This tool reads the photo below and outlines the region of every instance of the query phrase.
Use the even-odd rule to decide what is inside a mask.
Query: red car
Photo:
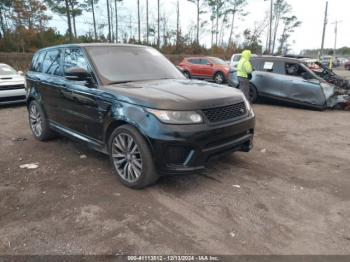
[[[189,58],[184,58],[182,62],[178,66],[185,76],[188,78],[204,79],[211,80],[218,84],[224,83],[228,79],[229,71],[229,66],[226,62],[219,58],[213,57],[187,57]]]

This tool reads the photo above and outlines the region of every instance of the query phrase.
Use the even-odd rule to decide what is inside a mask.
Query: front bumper
[[[19,89],[5,90],[1,90],[1,86],[0,88],[0,105],[5,104],[18,103],[27,101],[26,100],[26,92],[24,88]]]
[[[255,116],[250,116],[236,121],[220,125],[192,125],[188,126],[170,125],[163,125],[156,130],[163,130],[159,136],[148,137],[153,153],[155,164],[157,169],[160,174],[194,173],[205,168],[208,161],[219,156],[236,151],[248,152],[252,148],[255,123]]]

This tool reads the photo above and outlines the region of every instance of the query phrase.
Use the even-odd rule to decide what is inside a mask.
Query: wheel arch
[[[221,73],[223,75],[224,81],[227,81],[227,78],[222,70],[219,69],[217,70],[213,73],[212,79],[215,80],[215,76],[219,73]]]
[[[108,150],[109,139],[114,130],[119,127],[125,125],[129,125],[137,129],[137,130],[140,134],[145,140],[151,151],[153,151],[153,149],[150,142],[148,137],[140,126],[134,122],[129,120],[125,119],[112,118],[106,126],[105,128],[104,137],[104,141],[106,146],[107,152]]]
[[[259,91],[255,84],[250,81],[249,80],[250,87],[251,85],[254,89],[255,87],[255,89],[257,93],[257,95],[259,95]]]
[[[182,72],[183,74],[188,73],[190,79],[191,77],[192,79],[192,74],[190,70],[188,69],[183,69]]]

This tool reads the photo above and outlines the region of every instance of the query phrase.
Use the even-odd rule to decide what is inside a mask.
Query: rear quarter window
[[[40,72],[42,71],[42,67],[43,61],[44,58],[46,53],[45,51],[40,51],[42,52],[37,52],[34,56],[32,60],[32,62],[31,71]]]

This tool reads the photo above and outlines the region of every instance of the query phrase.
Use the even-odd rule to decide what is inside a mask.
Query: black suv
[[[134,188],[142,188],[155,182],[160,174],[173,174],[193,172],[203,169],[206,162],[212,157],[234,151],[249,151],[252,146],[255,121],[253,110],[240,91],[228,87],[196,80],[187,80],[174,65],[155,49],[149,47],[132,45],[98,44],[71,44],[52,47],[40,50],[34,55],[31,67],[27,74],[27,102],[30,126],[35,137],[39,140],[50,139],[56,132],[87,143],[91,147],[109,155],[114,171],[125,185]]]

